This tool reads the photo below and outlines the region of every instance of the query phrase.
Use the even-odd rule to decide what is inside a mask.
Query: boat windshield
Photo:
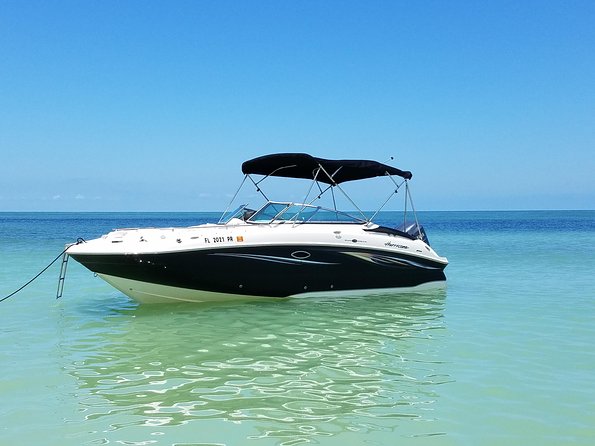
[[[242,204],[230,212],[225,211],[220,218],[218,223],[226,224],[235,218],[236,219],[242,219],[244,220],[255,212],[252,210],[247,208],[247,204]]]
[[[312,223],[354,223],[361,224],[366,222],[365,220],[355,217],[344,212],[306,204],[281,202],[269,202],[248,219],[249,222],[258,223],[286,222],[303,223],[307,222]]]

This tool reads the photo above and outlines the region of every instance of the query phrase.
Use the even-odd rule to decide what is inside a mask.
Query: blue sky
[[[222,210],[241,180],[240,164],[246,159],[273,152],[306,152],[325,158],[395,159],[393,165],[414,172],[412,187],[418,210],[507,209],[595,209],[595,3],[591,1],[219,1],[4,1],[0,2],[0,211],[183,211]],[[379,201],[368,195],[361,207],[370,208]]]

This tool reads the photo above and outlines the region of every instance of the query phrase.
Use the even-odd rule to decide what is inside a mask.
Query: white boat
[[[379,162],[363,160],[329,160],[298,153],[282,153],[259,157],[242,163],[245,185],[248,178],[265,199],[264,205],[257,209],[242,205],[232,212],[225,212],[219,222],[181,228],[149,228],[117,229],[99,238],[72,246],[67,250],[70,256],[123,293],[140,302],[147,303],[170,301],[213,301],[231,299],[279,298],[318,295],[370,294],[444,284],[447,259],[438,255],[431,247],[412,206],[408,182],[413,174]],[[410,211],[415,217],[413,223],[394,227],[373,223],[378,212],[370,216],[360,210],[347,212],[331,207],[316,205],[321,196],[336,193],[344,194],[353,207],[358,208],[341,186],[344,182],[369,179],[375,177],[387,177],[393,194],[405,190],[405,218]],[[270,201],[261,189],[261,182],[271,177],[299,178],[312,180],[306,198],[300,202]]]

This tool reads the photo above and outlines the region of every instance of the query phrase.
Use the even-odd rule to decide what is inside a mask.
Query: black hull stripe
[[[94,272],[143,282],[197,290],[244,295],[283,297],[308,292],[411,287],[430,282],[445,280],[444,265],[438,262],[401,254],[390,255],[373,250],[345,251],[339,248],[308,246],[269,246],[265,247],[244,247],[223,252],[216,250],[203,250],[158,254],[87,255],[74,253],[73,258]],[[297,259],[291,256],[297,252],[310,255],[305,259]]]
[[[314,261],[304,259],[300,259],[275,256],[267,255],[249,254],[239,253],[213,253],[208,255],[219,256],[223,256],[262,261],[277,263],[289,264],[296,265],[306,264],[319,265],[329,265],[334,263]]]

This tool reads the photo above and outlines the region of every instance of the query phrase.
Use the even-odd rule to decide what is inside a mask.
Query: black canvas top
[[[328,175],[322,171],[318,174],[317,181],[329,184],[337,184],[348,181],[363,179],[387,175],[396,175],[408,179],[412,179],[412,172],[404,171],[375,161],[365,160],[330,160],[319,158],[303,153],[281,153],[262,156],[247,161],[242,164],[242,173],[247,174],[256,174],[292,178],[314,179],[317,171],[321,166]]]

